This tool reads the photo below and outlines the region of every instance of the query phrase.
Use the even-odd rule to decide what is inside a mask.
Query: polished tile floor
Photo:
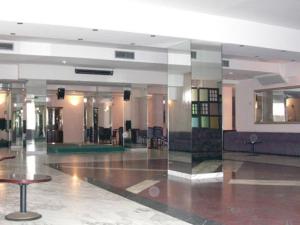
[[[91,184],[82,179],[74,173],[70,176],[55,169],[50,168],[47,164],[61,162],[70,162],[77,163],[81,161],[90,162],[105,161],[109,159],[119,160],[127,156],[92,155],[87,155],[65,156],[58,155],[48,156],[44,154],[37,154],[31,153],[27,156],[18,151],[18,155],[17,159],[0,162],[0,176],[6,173],[22,173],[26,171],[28,173],[39,173],[52,175],[52,182],[29,185],[28,192],[28,210],[35,211],[41,213],[43,217],[39,220],[26,222],[11,222],[4,219],[5,215],[11,212],[19,210],[19,186],[12,184],[0,184],[0,225],[20,224],[25,225],[126,225],[145,225],[154,224],[158,225],[162,224],[167,225],[183,225],[188,223],[123,197],[115,194]]]
[[[240,153],[226,153],[223,165],[224,181],[195,182],[179,178],[167,176],[167,152],[141,149],[135,149],[124,153],[116,153],[60,155],[30,154],[26,156],[19,154],[17,159],[0,163],[0,173],[13,170],[44,173],[52,175],[54,180],[49,183],[32,185],[29,190],[29,208],[43,213],[43,219],[30,224],[149,224],[201,224],[210,225],[214,224],[235,225],[300,225],[300,158],[273,156],[266,155],[252,156]],[[1,184],[0,189],[0,224],[15,224],[4,220],[4,215],[18,209],[18,189],[15,185]]]

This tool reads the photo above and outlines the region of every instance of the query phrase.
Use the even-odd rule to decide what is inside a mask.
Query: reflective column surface
[[[210,43],[184,41],[180,44],[170,47],[168,53],[168,97],[169,101],[168,105],[169,111],[169,175],[179,176],[191,179],[214,178],[222,179],[223,175],[222,170],[222,91],[222,68],[221,45]]]
[[[222,60],[221,45],[213,43],[205,43],[193,41],[191,45],[191,64],[192,76],[191,89],[192,139],[192,173],[194,177],[212,177],[222,179],[223,174],[222,173]]]

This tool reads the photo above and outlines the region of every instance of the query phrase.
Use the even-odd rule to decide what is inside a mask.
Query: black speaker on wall
[[[130,90],[124,90],[124,101],[129,101],[130,100],[130,96],[131,94]]]
[[[65,95],[65,88],[58,88],[57,93],[57,99],[64,99]]]

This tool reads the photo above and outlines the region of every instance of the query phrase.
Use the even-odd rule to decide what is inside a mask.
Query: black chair
[[[118,137],[119,141],[119,145],[121,145],[122,147],[123,143],[123,127],[119,127],[118,132],[119,130],[118,135],[119,133]]]
[[[93,142],[93,128],[91,127],[89,128],[87,128],[87,139],[90,141],[88,142]]]
[[[153,137],[153,128],[152,127],[148,127],[147,134],[147,139],[149,140],[148,147],[150,149],[154,148],[153,147],[153,141],[152,143]]]
[[[147,142],[147,130],[139,130],[138,139],[141,140],[141,144],[146,144]]]
[[[6,119],[4,118],[0,118],[0,130],[5,130],[6,128]]]
[[[94,131],[93,136],[93,141],[94,143],[98,143],[99,141],[99,128],[98,127],[94,127],[93,133]]]
[[[99,141],[102,143],[103,143],[105,139],[104,128],[105,127],[99,127],[98,130]]]
[[[111,143],[111,137],[112,133],[111,135],[112,131],[111,133],[111,128],[104,128],[103,133],[103,141],[106,143]]]
[[[131,132],[131,140],[133,144],[137,144],[138,140],[138,137],[139,129],[132,129]]]
[[[112,139],[111,137],[112,143],[113,145],[117,145],[118,143],[118,138],[117,137],[118,133],[118,129],[114,129],[112,133]]]
[[[153,128],[153,140],[154,148],[160,149],[163,145],[163,128],[161,127],[156,126],[154,127]]]

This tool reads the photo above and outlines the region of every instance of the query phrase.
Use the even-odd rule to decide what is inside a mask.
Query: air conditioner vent
[[[135,52],[119,51],[115,51],[115,58],[128,59],[135,59]]]
[[[264,85],[280,84],[285,83],[285,80],[278,74],[267,74],[265,75],[264,75],[256,77],[256,78],[261,85],[266,86]]]
[[[197,52],[195,51],[191,51],[191,57],[192,59],[196,59],[197,57]]]
[[[105,69],[96,69],[80,68],[75,68],[75,73],[78,74],[96,75],[112,76],[114,71],[113,70]]]
[[[6,43],[0,42],[0,50],[5,50],[12,51],[14,47],[13,43]]]
[[[222,66],[225,67],[230,67],[230,61],[228,60],[222,60]]]

